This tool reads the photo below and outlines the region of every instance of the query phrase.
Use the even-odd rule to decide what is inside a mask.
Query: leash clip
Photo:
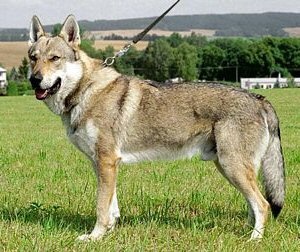
[[[104,62],[103,63],[104,66],[110,66],[114,64],[116,56],[112,56],[114,57],[110,57],[106,58]]]
[[[121,57],[126,53],[127,53],[130,48],[131,47],[133,43],[131,42],[132,43],[127,43],[116,55],[116,57]]]
[[[114,64],[116,58],[121,57],[128,52],[128,51],[132,45],[134,43],[130,42],[132,43],[127,43],[123,48],[112,57],[107,57],[103,63],[104,66],[110,66]]]
[[[116,58],[122,57],[125,53],[127,53],[130,48],[131,47],[133,43],[131,42],[132,43],[127,43],[122,49],[115,54],[115,56],[111,57],[107,57],[103,63],[104,66],[110,66],[114,64],[116,60]]]

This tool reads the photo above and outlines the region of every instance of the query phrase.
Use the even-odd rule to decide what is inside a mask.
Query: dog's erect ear
[[[29,32],[29,45],[31,45],[36,42],[39,38],[45,35],[45,33],[41,23],[37,16],[34,15],[32,18],[30,25]]]
[[[78,24],[74,16],[73,15],[69,15],[65,21],[62,27],[60,34],[60,36],[64,38],[64,39],[70,46],[77,49],[80,44],[81,39],[80,38],[80,29]]]

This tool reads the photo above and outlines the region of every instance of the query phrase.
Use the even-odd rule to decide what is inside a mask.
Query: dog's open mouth
[[[58,93],[57,92],[61,86],[61,78],[57,78],[55,82],[52,87],[48,88],[49,89],[44,89],[36,88],[35,91],[36,99],[41,100],[43,100],[56,93]]]

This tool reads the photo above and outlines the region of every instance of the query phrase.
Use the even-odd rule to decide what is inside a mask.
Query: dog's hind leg
[[[248,209],[248,222],[250,226],[251,224],[251,226],[255,224],[255,216],[250,203],[247,199]],[[227,176],[223,170],[223,169],[218,160],[215,160],[214,162],[219,172],[226,178],[227,178]],[[232,184],[230,181],[229,182]]]
[[[97,218],[95,226],[93,230],[90,234],[86,234],[77,238],[80,240],[86,241],[91,240],[96,240],[100,238],[108,231],[113,229],[116,222],[116,220],[119,216],[119,212],[116,193],[117,166],[120,160],[114,156],[101,156],[101,157],[96,167],[97,181],[98,185],[97,190],[97,209],[96,207],[97,214]]]
[[[254,225],[255,219],[254,213],[251,206],[250,202],[247,201],[248,205],[248,222],[250,226]],[[216,160],[214,161],[215,165],[220,173],[226,178],[227,178],[226,174],[223,171],[223,169],[218,160]]]
[[[264,198],[259,190],[256,180],[256,175],[253,167],[244,165],[245,164],[239,164],[235,162],[229,162],[222,159],[215,162],[218,169],[222,171],[221,173],[228,179],[230,183],[236,187],[243,195],[248,203],[249,209],[249,219],[251,222],[254,216],[255,221],[254,228],[250,239],[255,239],[262,238],[266,221],[267,221],[269,204]]]
[[[229,181],[229,182],[241,192],[247,201],[249,208],[249,218],[252,214],[255,220],[254,227],[251,237],[251,239],[255,239],[262,238],[266,221],[267,221],[269,204],[265,199],[261,193],[258,186],[256,176],[256,168],[253,161],[255,156],[255,148],[259,142],[260,137],[259,133],[259,129],[255,129],[255,125],[251,125],[251,130],[246,126],[242,130],[240,122],[228,121],[216,127],[215,134],[216,138],[217,152],[218,159],[215,163],[218,169]],[[252,130],[257,132],[253,134]]]

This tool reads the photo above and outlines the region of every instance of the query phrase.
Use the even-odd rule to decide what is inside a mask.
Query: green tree
[[[115,50],[113,46],[110,45],[106,47],[104,51],[104,58],[113,57],[115,53]]]
[[[290,73],[294,76],[299,76],[300,74],[300,69],[299,71],[300,65],[300,40],[297,38],[281,38],[278,47],[281,52],[283,56],[283,61],[280,66],[288,69]]]
[[[141,52],[138,51],[135,47],[131,47],[127,53],[122,57],[118,58],[115,63],[115,69],[121,73],[129,75],[139,75],[140,67],[139,62],[141,58]]]
[[[266,37],[262,39],[262,43],[266,45],[268,47],[272,54],[275,61],[275,65],[274,69],[282,67],[284,64],[284,56],[282,53],[284,52],[280,49],[280,45],[282,40],[281,38],[270,37]]]
[[[144,53],[141,63],[143,70],[143,76],[148,79],[152,79],[158,81],[164,81],[171,78],[171,67],[173,64],[174,59],[173,50],[169,43],[164,39],[159,39],[155,41],[150,43],[149,44]]]
[[[217,46],[213,44],[208,44],[202,48],[202,64],[201,68],[200,79],[215,80],[222,79],[223,68],[222,67],[226,56],[224,50]]]
[[[93,47],[94,41],[85,39],[83,41],[82,39],[80,46],[81,50],[82,50],[89,56],[93,58],[95,58],[103,60],[105,58],[104,53],[103,51],[98,49],[98,50]]]
[[[16,81],[16,80],[20,79],[18,70],[14,67],[13,67],[7,76],[8,80]]]
[[[275,61],[273,57],[272,53],[269,47],[264,44],[262,40],[257,40],[259,41],[254,42],[249,49],[251,55],[252,53],[253,55],[253,60],[254,61],[250,62],[249,66],[252,67],[252,72],[253,76],[270,76],[275,66]]]
[[[58,23],[54,25],[52,29],[51,34],[54,36],[58,36],[60,33],[62,26],[62,24]]]
[[[207,45],[208,42],[206,37],[201,35],[198,35],[194,32],[192,32],[190,36],[185,37],[184,40],[191,45],[198,47],[202,47],[206,45]]]
[[[172,33],[167,39],[167,41],[171,47],[176,48],[181,44],[185,41],[184,40],[180,34],[178,33]]]
[[[28,76],[29,67],[29,63],[26,57],[24,57],[21,64],[18,69],[20,79],[22,80],[26,80]]]
[[[174,71],[173,76],[182,77],[185,81],[190,81],[194,80],[198,78],[198,70],[197,65],[198,59],[198,55],[196,47],[189,45],[186,41],[178,46],[178,48],[174,49],[174,63],[172,71],[173,70]]]
[[[240,38],[226,38],[221,39],[217,39],[211,42],[211,43],[220,48],[224,51],[225,56],[222,65],[223,69],[222,74],[223,79],[227,81],[236,81],[236,78],[241,76],[245,77],[248,74],[245,72],[249,70],[247,66],[249,65],[248,60],[253,61],[251,60],[252,56],[249,53],[249,48],[252,42],[248,39]]]
[[[54,36],[58,36],[60,33],[62,28],[62,24],[58,23],[54,25],[52,29],[51,34]],[[82,26],[78,27],[80,28],[80,35],[82,39],[85,31],[85,30]]]

